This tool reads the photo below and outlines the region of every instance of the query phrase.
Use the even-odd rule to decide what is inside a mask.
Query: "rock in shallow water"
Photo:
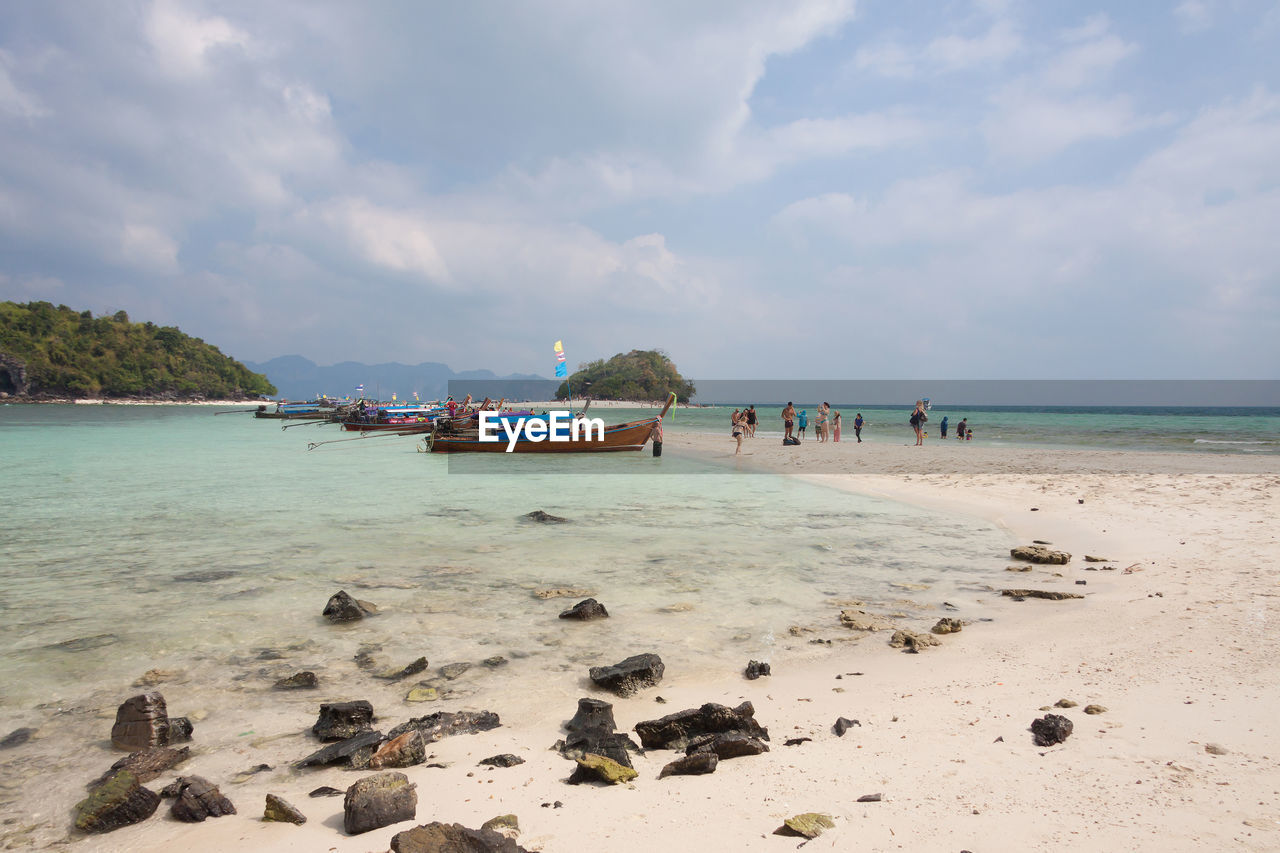
[[[372,729],[372,724],[375,718],[371,703],[366,700],[353,701],[321,704],[317,721],[312,727],[312,731],[321,741],[344,740]]]
[[[36,728],[23,727],[15,730],[0,740],[0,749],[8,749],[16,747],[26,743],[30,740],[31,736],[36,732]]]
[[[159,692],[149,692],[129,699],[119,706],[111,734],[112,743],[115,748],[133,751],[156,746],[166,746],[169,742],[169,732],[170,726],[164,697]]]
[[[664,664],[658,655],[650,653],[632,656],[614,665],[589,668],[589,676],[594,683],[623,697],[630,697],[644,687],[655,686],[661,681],[665,670]]]
[[[562,517],[555,516],[540,510],[535,510],[520,517],[538,523],[566,523],[569,519]]]
[[[415,729],[421,733],[426,743],[432,743],[444,737],[465,733],[473,734],[478,732],[491,730],[501,725],[499,715],[489,711],[472,712],[468,711],[452,712],[441,711],[418,718],[414,718],[391,729],[387,736],[393,738]]]
[[[93,787],[104,783],[121,770],[126,770],[135,776],[140,784],[156,778],[165,771],[181,763],[189,758],[190,748],[153,747],[148,749],[135,752],[117,761],[101,777],[89,785]]]
[[[593,598],[587,598],[572,607],[560,613],[558,618],[585,621],[609,618],[609,614],[605,607]]]
[[[126,770],[122,770],[94,789],[90,795],[76,806],[75,827],[83,832],[103,833],[140,822],[151,816],[159,805],[160,797],[157,793],[141,786],[136,776]]]
[[[318,680],[316,674],[311,671],[301,671],[287,677],[277,680],[273,685],[273,689],[280,690],[309,689],[316,689],[318,686]]]
[[[356,759],[363,755],[367,762],[383,739],[382,733],[377,731],[367,731],[342,741],[328,745],[294,764],[298,768],[339,764],[360,764],[365,762]]]
[[[359,620],[377,613],[377,607],[368,602],[355,599],[343,590],[341,590],[329,599],[321,614],[331,622],[345,622]]]

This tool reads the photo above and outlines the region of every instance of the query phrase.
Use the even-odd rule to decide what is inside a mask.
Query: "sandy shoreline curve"
[[[341,833],[342,798],[308,799],[304,793],[323,784],[343,789],[369,772],[287,770],[231,786],[226,777],[265,758],[251,743],[196,755],[180,772],[206,775],[234,799],[240,814],[190,826],[162,817],[75,845],[93,850],[386,850],[395,833],[434,820],[476,827],[496,814],[517,814],[527,850],[790,850],[797,841],[770,834],[790,815],[813,811],[832,815],[836,826],[809,844],[820,849],[898,850],[1221,849],[1271,850],[1280,846],[1279,743],[1270,720],[1280,692],[1277,622],[1280,588],[1271,566],[1279,555],[1280,461],[1275,458],[1082,450],[835,444],[782,448],[772,439],[751,439],[737,460],[728,437],[668,433],[669,451],[685,452],[996,523],[1018,544],[1041,538],[1074,555],[1069,564],[1010,574],[1009,586],[1082,593],[1083,600],[1017,602],[994,591],[976,610],[953,613],[970,624],[917,656],[889,648],[885,632],[854,635],[831,612],[830,646],[812,644],[808,635],[780,637],[772,676],[749,682],[736,675],[694,683],[671,671],[660,686],[624,700],[599,692],[568,693],[553,707],[531,705],[515,695],[499,712],[503,727],[432,743],[435,767],[403,770],[418,787],[418,819],[350,838]],[[772,738],[768,754],[724,761],[712,775],[656,778],[674,753],[659,751],[635,758],[639,780],[613,789],[564,784],[573,765],[549,749],[581,695],[612,701],[619,731],[683,708],[751,701]],[[1027,725],[1062,698],[1075,734],[1058,747],[1035,747]],[[259,822],[264,792],[281,793],[310,818],[304,827]],[[527,762],[507,770],[476,766],[480,758],[512,752]],[[841,715],[861,723],[838,738],[831,726]],[[1105,714],[1081,714],[1088,704],[1106,706]],[[882,802],[858,803],[865,794],[883,794]],[[1109,558],[1105,563],[1084,563],[1085,554]]]

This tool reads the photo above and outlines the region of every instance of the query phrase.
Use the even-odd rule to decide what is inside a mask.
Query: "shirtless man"
[[[796,414],[793,404],[790,400],[783,410],[781,416],[784,422],[785,433],[785,437],[791,437],[795,422]]]

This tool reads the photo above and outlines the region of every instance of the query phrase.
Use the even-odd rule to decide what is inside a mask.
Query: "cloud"
[[[20,118],[31,119],[48,115],[48,111],[37,97],[21,89],[12,78],[10,70],[14,63],[12,56],[4,50],[0,50],[0,111]]]
[[[144,32],[161,66],[173,73],[185,76],[206,72],[210,55],[220,48],[248,46],[249,38],[245,32],[218,16],[200,17],[186,10],[175,0],[154,0],[145,18]]]
[[[1173,14],[1182,32],[1187,33],[1198,32],[1208,28],[1212,22],[1212,15],[1209,3],[1204,0],[1185,0],[1174,7]]]

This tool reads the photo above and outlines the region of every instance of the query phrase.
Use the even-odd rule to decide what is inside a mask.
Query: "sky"
[[[618,2],[201,2],[197,0],[52,0],[0,3],[0,299],[54,303],[176,326],[245,361],[298,353],[317,362],[443,362],[455,368],[552,375],[554,341],[563,340],[570,365],[632,349],[662,348],[692,378],[1280,379],[1280,0],[1183,0],[1098,3],[1045,0],[729,0]]]

